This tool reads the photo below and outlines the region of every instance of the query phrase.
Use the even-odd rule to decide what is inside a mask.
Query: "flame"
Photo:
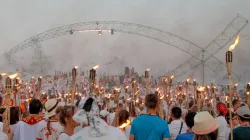
[[[118,127],[120,128],[124,128],[129,125],[131,124],[129,123],[131,123],[128,119],[125,124],[124,122],[123,124]]]
[[[236,83],[235,85],[237,88],[238,84],[238,83]]]
[[[163,95],[159,98],[162,99],[164,98],[164,95]]]
[[[155,90],[158,91],[159,91],[159,87]]]
[[[174,75],[172,75],[171,78],[172,80],[174,77]]]
[[[207,86],[208,89],[210,89],[210,86]]]
[[[1,73],[2,76],[4,76],[8,74],[4,72],[5,73]]]
[[[192,81],[197,81],[195,79]]]
[[[97,65],[92,68],[95,69],[99,68],[99,65]]]
[[[185,81],[189,82],[190,80],[190,78],[189,78]]]
[[[138,99],[137,97],[136,102],[139,102],[139,98]]]
[[[146,69],[146,71],[150,71],[150,69]]]
[[[131,97],[127,99],[127,100],[131,100]]]
[[[78,69],[80,67],[78,66],[74,66],[75,69]]]
[[[13,79],[14,78],[18,76],[20,74],[18,73],[14,73],[16,74],[9,75],[9,78]]]
[[[127,89],[130,87],[128,86],[124,87]]]
[[[239,42],[239,40],[240,36],[238,35],[234,43],[235,44],[233,44],[229,47],[229,51],[231,51],[236,47]]]
[[[247,92],[247,95],[249,95],[249,92]]]
[[[174,90],[172,89],[169,91],[172,92]]]
[[[204,91],[205,87],[201,87],[203,86],[199,87],[198,91],[199,90],[200,91]]]

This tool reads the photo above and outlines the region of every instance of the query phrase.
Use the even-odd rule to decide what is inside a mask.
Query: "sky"
[[[2,51],[0,53],[0,67],[1,71],[15,71],[7,63],[3,54],[18,44],[31,37],[50,29],[74,23],[78,23],[92,21],[121,21],[145,25],[163,30],[174,34],[193,42],[199,46],[204,47],[212,41],[227,25],[238,13],[249,20],[250,18],[250,0],[188,0],[91,0],[44,0],[40,1],[28,0],[23,1],[17,0],[8,1],[4,0],[0,0],[0,20],[1,24],[0,29],[0,46]],[[97,64],[100,64],[99,72],[104,72],[112,74],[118,74],[123,73],[125,66],[133,67],[142,75],[145,69],[150,68],[151,74],[156,76],[163,75],[188,59],[189,55],[172,46],[147,38],[139,36],[121,33],[116,33],[112,36],[105,33],[100,37],[95,33],[80,33],[69,36],[63,36],[51,39],[41,42],[41,45],[52,67],[51,73],[55,70],[70,71],[73,66],[78,65],[86,70]],[[241,37],[239,46],[234,51],[233,71],[243,78],[241,79],[246,83],[250,81],[250,66],[250,48],[250,25],[247,25],[240,34]],[[27,68],[31,67],[34,51],[30,47],[19,52],[13,56],[19,64]],[[216,53],[216,57],[224,62],[224,57],[227,47]],[[211,82],[216,75],[206,70],[205,78],[207,82]],[[200,68],[194,70],[190,70],[189,74],[194,71],[199,80],[200,72]],[[109,65],[104,65],[109,62],[113,63]]]

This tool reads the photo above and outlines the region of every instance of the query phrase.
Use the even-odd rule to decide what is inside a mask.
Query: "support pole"
[[[204,56],[205,50],[202,50],[202,85],[204,85],[205,77],[205,65]]]

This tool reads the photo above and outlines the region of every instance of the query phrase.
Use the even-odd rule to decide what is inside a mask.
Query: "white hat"
[[[49,118],[57,114],[55,113],[57,112],[55,112],[57,107],[62,106],[64,106],[64,103],[63,102],[59,102],[55,99],[49,99],[45,104],[44,108],[45,110],[45,118]]]
[[[206,111],[202,111],[204,112],[197,113],[194,118],[194,127],[193,125],[192,129],[195,134],[202,135],[208,134],[214,131],[218,128],[218,124],[216,120],[212,117],[210,113]]]
[[[238,107],[237,114],[241,117],[246,119],[250,119],[250,111],[248,107],[247,106],[243,106],[239,108]]]

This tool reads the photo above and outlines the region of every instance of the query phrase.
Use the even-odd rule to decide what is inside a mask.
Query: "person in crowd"
[[[244,106],[237,109],[237,115],[239,116],[239,120],[240,126],[234,129],[233,130],[233,139],[236,140],[250,140],[250,111],[248,107],[246,106]],[[230,140],[231,136],[230,134],[229,136],[229,140]]]
[[[170,140],[170,133],[168,125],[165,121],[157,116],[156,112],[158,107],[159,101],[157,94],[147,94],[145,98],[145,105],[147,109],[147,113],[140,116],[134,119],[134,120],[132,123],[130,134],[130,140]]]
[[[187,130],[188,129],[186,125],[183,121],[179,120],[181,119],[182,112],[180,108],[178,107],[173,107],[171,111],[171,116],[170,116],[172,119],[172,121],[169,126],[170,131],[171,135],[171,140],[175,140],[177,135],[180,134],[185,133]]]
[[[29,116],[30,115],[29,111],[25,111],[22,115],[22,118],[25,118]]]
[[[119,127],[124,133],[127,138],[128,139],[129,139],[131,127],[131,123],[129,119],[129,113],[128,111],[124,109],[125,110],[121,110],[119,113]]]
[[[72,118],[74,113],[71,107],[66,106],[60,109],[59,117],[59,120],[60,124],[64,127],[62,132],[60,134],[58,140],[70,140],[70,135],[71,137],[74,133],[74,129],[77,125],[77,124]]]
[[[42,117],[38,115],[42,110],[43,106],[40,100],[34,99],[32,99],[29,104],[29,109],[30,115],[24,118],[22,118],[22,120],[18,122],[15,129],[14,136],[13,140],[34,140],[36,139],[36,135],[38,131],[38,128],[41,123],[41,122],[43,119]]]
[[[239,108],[241,104],[240,100],[236,99],[235,98],[232,102],[233,109],[232,107],[231,111],[234,112],[236,112],[238,108]]]
[[[232,112],[231,111],[232,117],[232,124],[233,126],[232,127],[233,129],[238,127],[239,125],[238,117],[236,113]],[[227,124],[226,139],[227,140],[229,139],[230,129],[231,131],[230,126],[230,114],[228,113],[225,118],[226,118]]]
[[[196,114],[194,118],[194,126],[192,128],[193,133],[194,131],[195,137],[194,135],[194,140],[217,140],[218,136],[218,124],[217,122],[212,116],[209,112],[205,111],[204,111]]]
[[[217,120],[219,124],[218,133],[218,140],[225,140],[227,136],[227,129],[228,131],[227,123],[225,118],[227,114],[229,114],[230,111],[229,110],[224,103],[218,103],[216,106],[218,116],[217,116],[216,120]]]
[[[39,140],[53,140],[58,139],[58,138],[60,134],[63,130],[63,129],[62,125],[57,121],[59,121],[56,113],[59,113],[60,111],[60,107],[58,110],[58,107],[65,105],[60,102],[59,102],[55,99],[50,99],[45,103],[44,107],[45,111],[45,118],[41,123],[39,126],[36,139]]]
[[[0,122],[3,122],[3,115],[6,109],[6,108],[1,107],[0,110]]]
[[[79,103],[78,110],[74,115],[73,118],[77,123],[81,123],[86,125],[86,127],[85,127],[70,137],[71,140],[84,140],[82,139],[91,140],[126,140],[126,138],[124,134],[119,128],[111,126],[108,126],[106,122],[102,119],[99,116],[99,108],[97,104],[93,98],[91,97],[84,99]]]
[[[132,123],[133,121],[133,120],[137,117],[134,103],[132,102],[130,102],[129,109],[129,118]]]
[[[6,112],[5,112],[2,119],[3,119],[3,122],[0,122],[0,140],[12,140],[14,135],[12,130],[10,129],[8,120],[7,120],[5,116],[6,116]]]
[[[10,128],[12,132],[14,132],[16,127],[17,122],[18,124],[19,118],[19,108],[17,107],[11,107],[10,110]]]
[[[194,118],[197,113],[195,112],[189,112],[185,117],[185,122],[188,127],[188,129],[186,133],[181,134],[177,135],[176,140],[193,140],[194,134],[192,130],[192,128],[194,125]]]

